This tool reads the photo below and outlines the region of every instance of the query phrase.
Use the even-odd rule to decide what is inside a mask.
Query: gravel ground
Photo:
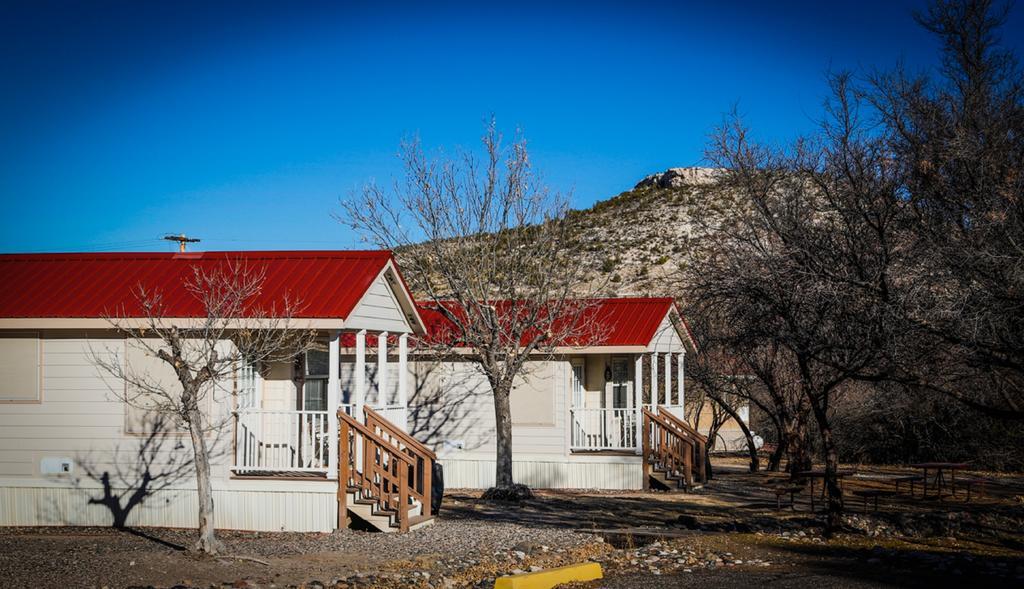
[[[0,530],[0,587],[109,587],[156,586],[219,587],[225,584],[241,587],[282,587],[318,582],[330,586],[342,581],[352,585],[409,586],[414,581],[441,586],[465,585],[465,579],[487,577],[522,567],[535,560],[553,563],[573,559],[581,549],[601,545],[593,536],[561,530],[531,528],[516,524],[442,519],[430,527],[406,534],[381,534],[351,531],[323,534],[221,532],[219,536],[226,546],[226,554],[256,558],[269,564],[231,558],[217,559],[199,558],[182,550],[195,538],[189,530],[149,529],[133,533],[101,528],[20,528]]]
[[[659,494],[638,492],[542,491],[529,501],[510,505],[479,500],[479,492],[454,491],[447,493],[441,516],[434,525],[408,534],[382,534],[351,531],[323,534],[220,532],[230,558],[202,558],[183,550],[195,537],[191,530],[147,529],[120,532],[106,528],[56,528],[0,529],[0,587],[68,587],[301,588],[408,587],[443,589],[492,587],[495,576],[591,560],[602,563],[608,578],[586,587],[744,587],[768,582],[780,587],[861,587],[959,584],[979,578],[988,584],[1024,586],[1024,507],[1022,478],[1007,478],[992,496],[966,503],[963,499],[928,501],[903,497],[876,512],[848,514],[845,533],[829,541],[821,537],[823,517],[799,501],[796,511],[776,510],[774,498],[765,490],[772,476],[721,467],[718,477],[695,494]]]

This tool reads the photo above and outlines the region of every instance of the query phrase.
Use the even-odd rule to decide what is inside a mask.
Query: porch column
[[[677,355],[677,360],[678,376],[677,385],[678,401],[680,408],[680,418],[685,420],[685,350]]]
[[[408,348],[408,333],[402,333],[398,340],[399,349],[398,378],[398,404],[402,409],[400,424],[403,430],[408,431],[408,362],[407,358]]]
[[[671,391],[672,372],[671,367],[671,353],[666,353],[664,359],[664,383],[663,387],[664,391],[664,404],[667,406],[672,406]]]
[[[658,402],[658,354],[654,352],[650,354],[651,364],[651,371],[650,380],[651,384],[650,391],[652,411],[653,413],[657,414]]]
[[[378,392],[377,399],[377,406],[383,410],[390,405],[388,395],[388,383],[387,342],[388,332],[384,331],[378,335],[377,357],[377,388]]]
[[[361,423],[364,421],[364,414],[363,407],[365,403],[366,387],[365,379],[366,375],[366,330],[361,330],[356,333],[356,350],[354,384],[353,417]]]
[[[329,442],[328,461],[328,479],[336,479],[338,475],[338,451],[339,421],[336,413],[339,407],[340,397],[340,380],[339,375],[340,353],[340,330],[333,330],[329,336],[329,363],[327,401],[329,431],[328,438]]]
[[[642,391],[643,377],[642,379],[643,354],[637,354],[635,359],[634,376],[634,388],[635,436],[635,449],[637,453],[642,452],[643,419],[642,408]]]

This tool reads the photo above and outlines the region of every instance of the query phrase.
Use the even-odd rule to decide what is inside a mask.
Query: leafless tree
[[[237,370],[246,363],[257,365],[292,359],[312,343],[315,333],[292,324],[300,303],[284,298],[266,305],[257,301],[265,279],[265,269],[249,267],[244,261],[227,260],[217,267],[194,266],[192,274],[184,280],[184,288],[199,304],[202,314],[194,318],[182,319],[169,314],[162,293],[140,284],[133,294],[139,313],[129,311],[131,304],[115,311],[106,318],[112,328],[125,337],[127,349],[161,361],[159,370],[145,364],[141,367],[107,350],[93,350],[92,356],[95,366],[124,383],[124,388],[112,391],[124,403],[146,413],[148,422],[187,430],[192,443],[194,471],[198,495],[198,538],[193,550],[209,554],[217,554],[223,547],[215,536],[210,457],[219,435],[231,421],[225,397],[231,393],[226,386],[233,381]]]
[[[886,377],[885,348],[892,334],[886,307],[874,303],[890,291],[900,242],[889,240],[900,210],[898,176],[889,169],[886,149],[863,131],[845,74],[832,77],[834,93],[819,135],[799,141],[786,151],[755,143],[738,118],[731,118],[714,137],[708,156],[725,171],[717,188],[736,202],[735,214],[710,226],[708,242],[710,250],[692,279],[698,307],[731,327],[734,343],[744,350],[775,349],[777,364],[797,378],[792,380],[813,415],[824,456],[830,530],[838,526],[843,504],[837,478],[838,456],[830,420],[833,401],[851,379],[880,379]]]
[[[875,109],[894,165],[899,167],[907,216],[906,240],[913,245],[918,271],[901,288],[896,307],[903,331],[913,335],[892,352],[894,368],[902,380],[922,390],[941,392],[993,417],[1024,420],[1024,243],[1024,82],[1015,55],[1000,45],[999,33],[1011,5],[987,0],[935,1],[916,20],[940,40],[942,64],[937,75],[913,75],[904,69],[873,75],[864,92],[865,100]]]
[[[728,419],[732,419],[740,428],[744,436],[750,460],[749,468],[752,473],[760,469],[758,449],[752,432],[740,412],[742,407],[749,406],[750,401],[747,395],[747,387],[743,384],[751,377],[739,370],[740,366],[712,348],[702,346],[703,352],[690,363],[688,375],[701,392],[698,396],[704,396],[713,403],[712,416],[714,422],[712,426],[713,432],[709,440],[709,446],[713,448],[718,430]]]
[[[492,118],[482,138],[483,155],[464,150],[455,157],[428,158],[417,140],[402,143],[401,153],[406,175],[389,190],[372,183],[344,204],[340,219],[378,247],[395,250],[414,291],[443,318],[420,345],[431,347],[438,355],[446,355],[458,348],[461,356],[473,362],[486,378],[493,393],[496,428],[496,491],[488,496],[501,496],[513,488],[510,397],[516,377],[527,376],[528,361],[549,359],[560,347],[588,345],[599,339],[590,311],[595,306],[586,293],[579,296],[585,282],[583,267],[564,246],[570,233],[566,221],[568,198],[547,190],[533,170],[525,141],[519,136],[507,148]]]

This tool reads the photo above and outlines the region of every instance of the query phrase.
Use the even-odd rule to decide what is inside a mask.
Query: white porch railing
[[[234,461],[232,468],[236,473],[271,472],[329,472],[331,452],[336,451],[336,441],[330,439],[330,419],[337,419],[330,411],[251,409],[241,409],[235,412],[236,423]],[[372,407],[388,420],[404,428],[407,408],[399,405]],[[351,416],[354,412],[355,404],[343,404],[339,407]]]
[[[570,409],[571,437],[571,449],[575,451],[627,450],[637,450],[636,439],[636,410],[632,408],[586,408],[574,407]],[[682,418],[683,408],[679,405],[657,405],[666,409],[676,416]],[[644,404],[645,408],[656,412],[652,404]]]
[[[235,453],[233,469],[238,473],[260,471],[328,472],[330,455],[334,449],[329,436],[330,428],[328,411],[249,409],[236,411]]]
[[[636,448],[635,438],[636,413],[634,409],[622,408],[574,408],[570,410],[572,428],[571,439],[571,449],[576,450],[631,450]]]

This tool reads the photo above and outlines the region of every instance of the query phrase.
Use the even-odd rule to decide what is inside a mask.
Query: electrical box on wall
[[[463,450],[465,447],[465,442],[462,440],[444,440],[443,445],[446,450]]]
[[[41,474],[48,475],[59,475],[72,473],[74,469],[74,464],[73,460],[69,458],[53,457],[45,457],[41,459],[40,467]]]

